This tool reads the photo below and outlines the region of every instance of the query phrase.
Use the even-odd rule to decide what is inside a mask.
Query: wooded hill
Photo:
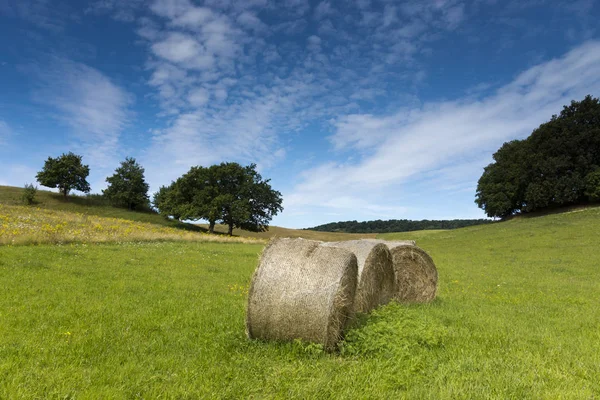
[[[485,224],[493,222],[492,220],[484,219],[478,219],[462,220],[458,219],[452,220],[425,220],[417,221],[404,219],[402,220],[389,220],[385,221],[381,220],[366,221],[362,222],[352,221],[334,222],[306,229],[325,232],[365,233],[378,233],[401,232],[424,230],[451,229],[459,228],[476,225]]]

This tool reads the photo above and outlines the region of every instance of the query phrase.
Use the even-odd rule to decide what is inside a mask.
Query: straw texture
[[[401,302],[422,303],[431,301],[435,298],[437,290],[438,273],[432,258],[422,249],[414,245],[396,245],[389,245],[392,256],[396,283],[396,292],[395,299]]]
[[[350,241],[334,242],[324,243],[323,246],[334,247],[346,249],[355,254],[358,264],[358,282],[354,304],[354,312],[368,313],[373,309],[381,305],[387,304],[393,297],[395,293],[395,282],[393,265],[391,253],[385,244],[376,242],[371,240],[352,240]]]
[[[290,340],[299,339],[322,344],[326,350],[332,350],[342,337],[344,329],[351,315],[357,282],[358,269],[356,256],[348,250],[322,246],[320,242],[301,239],[274,239],[264,250],[253,278],[249,293],[246,321],[247,334],[249,338],[277,340]]]

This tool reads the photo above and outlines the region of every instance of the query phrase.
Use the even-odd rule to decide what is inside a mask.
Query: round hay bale
[[[299,339],[322,344],[326,350],[332,350],[342,337],[343,331],[351,315],[356,288],[358,270],[356,256],[348,250],[321,246],[321,242],[301,239],[275,239],[269,243],[263,252],[257,269],[254,274],[249,292],[246,322],[247,336],[251,338],[278,340],[290,340]]]
[[[354,312],[368,313],[375,308],[381,305],[387,304],[393,297],[395,293],[395,278],[391,253],[386,245],[369,240],[350,240],[352,241],[333,242],[325,243],[324,246],[342,248],[349,250],[355,254],[358,262],[358,281],[354,304]]]
[[[432,258],[422,249],[414,245],[389,245],[392,256],[396,282],[396,295],[393,297],[400,302],[410,302],[417,303],[430,302],[435,298],[437,289],[438,273]]]

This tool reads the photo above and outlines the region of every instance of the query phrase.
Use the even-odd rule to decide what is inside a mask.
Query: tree
[[[214,206],[221,210],[221,221],[228,226],[228,235],[232,235],[234,228],[240,228],[251,231],[259,232],[268,230],[268,224],[273,217],[283,210],[281,193],[272,189],[268,180],[263,180],[262,176],[257,172],[255,163],[245,167],[237,163],[223,163],[212,167],[212,173],[216,180],[216,196],[213,201]]]
[[[214,226],[218,222],[228,225],[228,234],[232,235],[234,227],[254,231],[263,231],[268,229],[268,224],[274,215],[282,210],[282,201],[280,192],[273,190],[269,184],[269,180],[264,180],[258,173],[254,164],[244,167],[236,163],[222,163],[207,168],[198,166],[192,168],[185,174],[167,187],[163,187],[155,194],[153,203],[163,215],[169,215],[179,219],[184,219],[194,220],[205,219],[209,221],[209,233],[214,232]]]
[[[160,214],[166,217],[172,217],[180,221],[181,217],[177,209],[177,205],[174,198],[175,190],[175,182],[173,182],[168,186],[161,186],[158,191],[154,194],[152,202],[153,206],[158,209]]]
[[[28,205],[31,205],[35,203],[35,198],[37,191],[37,187],[32,184],[25,184],[24,187],[22,198],[23,202]]]
[[[145,181],[144,176],[144,168],[139,165],[134,158],[127,157],[115,171],[114,175],[105,179],[109,184],[107,189],[103,190],[103,195],[111,201],[115,205],[128,208],[131,210],[138,209],[141,207],[148,207],[149,203],[149,198],[148,194],[149,186]]]
[[[86,179],[89,174],[89,166],[82,164],[82,156],[76,155],[71,152],[67,154],[63,154],[59,157],[55,158],[48,157],[43,168],[36,176],[37,181],[44,186],[52,188],[58,188],[60,193],[67,197],[70,191],[74,189],[89,194],[90,186]]]
[[[588,174],[585,179],[585,194],[591,201],[595,202],[600,201],[600,167],[594,171]]]
[[[522,209],[524,196],[527,186],[527,176],[528,172],[527,163],[528,146],[526,141],[516,140],[505,143],[493,156],[495,162],[485,167],[484,172],[478,182],[475,202],[484,210],[489,217],[506,217]]]
[[[546,208],[586,202],[593,198],[593,175],[590,175],[600,163],[600,101],[588,95],[581,101],[572,101],[569,106],[565,106],[559,115],[553,115],[550,121],[542,124],[525,140],[506,143],[494,155],[495,162],[486,167],[478,183],[475,202],[491,217],[504,217],[520,212],[530,212]]]

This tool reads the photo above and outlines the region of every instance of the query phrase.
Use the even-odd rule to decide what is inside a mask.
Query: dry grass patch
[[[188,231],[159,225],[116,218],[101,217],[82,213],[21,206],[4,205],[0,204],[0,245],[18,245],[52,243],[65,243],[78,242],[87,243],[164,240],[260,243],[264,241],[250,238],[231,238],[220,235],[211,235],[199,232]]]
[[[279,238],[301,238],[311,240],[324,241],[328,242],[333,241],[339,241],[356,240],[366,238],[374,239],[378,235],[374,233],[366,234],[360,234],[337,232],[324,232],[300,229],[292,229],[274,226],[270,226],[268,231],[264,232],[254,232],[238,229],[234,229],[233,234],[236,236],[240,236],[268,240],[276,237]],[[227,226],[223,225],[215,225],[215,232],[225,234],[227,231]],[[208,224],[195,224],[203,229],[208,229]]]

